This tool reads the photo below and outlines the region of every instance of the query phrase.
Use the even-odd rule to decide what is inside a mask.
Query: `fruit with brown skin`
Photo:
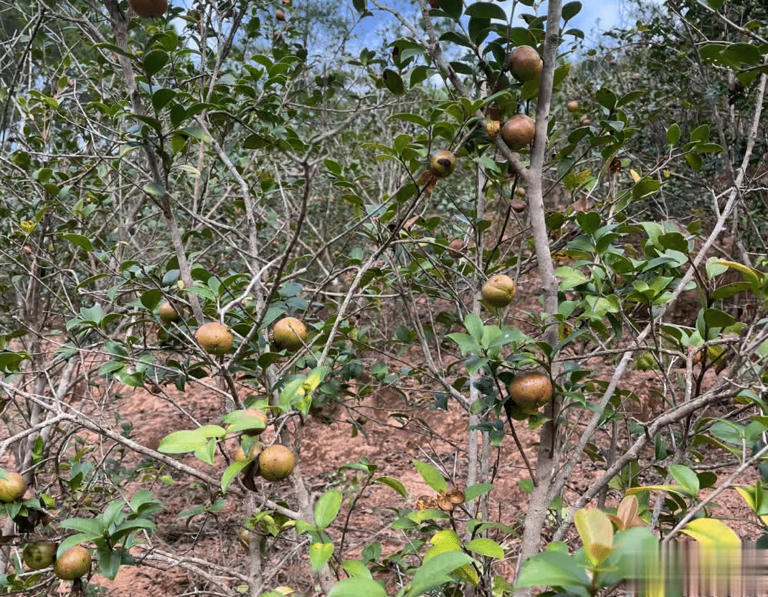
[[[306,327],[302,321],[293,317],[285,317],[277,322],[273,328],[273,337],[276,344],[281,348],[290,351],[295,351],[300,349],[304,344],[308,335]]]
[[[567,109],[569,113],[573,114],[577,112],[578,112],[580,106],[578,101],[574,100],[567,102]]]
[[[268,481],[279,481],[289,477],[295,466],[295,457],[291,450],[284,446],[279,444],[275,444],[264,449],[259,456],[259,468],[261,476]]]
[[[439,9],[439,4],[438,0],[429,0],[429,4],[432,9]]]
[[[586,116],[584,116],[580,119],[580,123],[584,126],[587,126],[591,124],[591,120]]]
[[[432,155],[429,162],[430,170],[437,176],[441,178],[449,176],[455,170],[456,160],[454,154],[449,151],[439,151]]]
[[[526,191],[524,187],[517,187],[515,190],[515,195],[517,195],[521,199],[526,197]]]
[[[533,141],[535,134],[535,123],[531,118],[523,114],[517,114],[505,122],[501,130],[501,135],[506,144],[513,150],[519,150],[529,145]]]
[[[515,283],[510,277],[503,274],[497,274],[488,279],[483,286],[481,292],[483,300],[487,305],[497,308],[503,308],[510,304],[516,293]]]
[[[228,353],[232,349],[234,337],[227,327],[220,323],[216,322],[210,322],[201,326],[197,331],[196,338],[201,347],[210,354],[221,355]]]
[[[449,250],[450,254],[454,257],[460,257],[465,246],[465,242],[461,239],[457,238],[450,241],[449,246]]]
[[[88,574],[91,567],[91,557],[89,551],[85,548],[81,546],[74,546],[66,551],[57,558],[54,567],[54,574],[59,578],[63,580],[76,580]]]
[[[527,203],[523,199],[516,198],[511,201],[510,205],[511,209],[517,213],[521,213],[525,211],[527,207]]]
[[[54,563],[57,549],[57,544],[45,541],[40,541],[26,545],[22,553],[22,558],[25,565],[31,570],[40,570],[49,567]]]
[[[142,17],[155,17],[162,16],[168,9],[167,0],[129,0],[129,4],[138,15]]]
[[[0,479],[0,502],[8,503],[16,501],[23,497],[27,489],[26,483],[20,474],[13,472],[7,472],[7,479]]]
[[[498,120],[490,120],[486,122],[486,131],[490,140],[495,142],[498,136],[501,126],[501,122]]]
[[[160,306],[158,310],[158,315],[161,320],[162,321],[167,324],[168,323],[176,321],[179,319],[179,315],[172,305],[168,302],[163,302]]]
[[[552,399],[553,391],[553,387],[549,378],[546,374],[538,372],[530,372],[515,377],[510,383],[508,387],[509,396],[513,403],[526,413],[534,413],[542,406],[546,404]]]
[[[284,21],[285,19],[285,15],[283,11],[279,9],[275,11],[275,16],[276,20],[280,21]]]
[[[531,46],[524,45],[516,48],[507,56],[506,62],[506,66],[515,77],[522,81],[526,81],[534,79],[541,74],[543,67],[543,62],[541,57],[537,51]]]

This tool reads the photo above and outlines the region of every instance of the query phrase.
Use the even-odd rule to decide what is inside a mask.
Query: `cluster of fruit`
[[[58,544],[47,541],[36,541],[26,545],[22,552],[22,559],[25,565],[32,571],[42,570],[51,566],[55,575],[62,580],[76,580],[88,574],[91,568],[91,559],[90,552],[82,546],[74,546],[66,550],[56,558]],[[22,476],[15,472],[8,472],[5,479],[0,479],[0,503],[10,503],[22,500],[27,490],[26,484]]]

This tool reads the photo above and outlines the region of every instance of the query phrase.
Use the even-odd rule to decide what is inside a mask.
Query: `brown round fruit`
[[[527,194],[525,188],[523,187],[517,187],[515,190],[515,195],[516,195],[521,198],[525,198],[526,194]]]
[[[511,209],[517,213],[521,213],[525,211],[527,207],[527,203],[523,200],[518,198],[514,198],[510,203]]]
[[[437,176],[441,178],[449,176],[455,170],[456,160],[454,154],[449,151],[439,151],[432,155],[429,162],[430,170]]]
[[[449,246],[449,251],[451,255],[455,258],[460,257],[464,248],[465,248],[465,242],[461,239],[457,238],[450,241]]]
[[[162,321],[167,324],[168,323],[176,321],[179,319],[179,314],[169,302],[165,302],[161,304],[158,310],[158,315],[161,320]]]
[[[285,19],[285,15],[283,11],[279,9],[275,11],[275,16],[276,20],[280,21],[284,21]]]
[[[73,580],[81,578],[89,573],[91,566],[91,557],[89,551],[85,548],[81,546],[74,546],[63,553],[56,561],[54,565],[54,574],[59,578],[63,580]]]
[[[506,121],[501,130],[501,135],[506,144],[513,150],[519,150],[529,145],[533,141],[535,134],[535,123],[531,118],[523,114],[518,114]]]
[[[138,15],[142,17],[155,17],[162,16],[167,10],[167,0],[129,0],[129,4]]]
[[[22,498],[27,488],[26,484],[22,476],[14,472],[7,472],[7,479],[0,479],[0,502],[8,503],[16,501]]]
[[[501,122],[498,120],[490,120],[486,122],[486,131],[490,140],[495,142],[498,136],[501,126]]]
[[[295,466],[295,457],[291,450],[284,446],[279,444],[275,444],[264,449],[259,456],[259,467],[261,476],[268,481],[279,481],[288,477],[292,472]]]
[[[515,296],[516,292],[514,281],[508,276],[501,274],[497,274],[488,279],[483,286],[481,292],[483,300],[487,305],[497,308],[503,308],[510,304]]]
[[[40,570],[50,566],[54,563],[57,549],[57,544],[51,542],[42,541],[29,544],[25,547],[22,553],[22,558],[25,565],[31,570]]]
[[[587,126],[591,124],[591,120],[588,117],[584,116],[580,119],[580,123],[584,126]]]
[[[290,351],[296,351],[303,347],[308,334],[307,329],[302,321],[293,317],[285,317],[277,322],[274,326],[273,331],[273,337],[276,344],[281,348]]]
[[[524,45],[516,48],[507,56],[506,66],[518,80],[525,81],[534,79],[541,74],[543,67],[543,62],[538,52],[531,46]]]
[[[578,112],[580,107],[579,102],[575,100],[573,100],[568,102],[566,107],[567,107],[568,112],[573,114],[574,113]]]
[[[439,4],[438,0],[429,0],[429,4],[432,9],[439,9]]]
[[[231,350],[234,338],[231,332],[223,324],[216,322],[210,322],[201,326],[196,333],[196,338],[201,347],[207,352],[211,354],[220,355],[225,354]]]
[[[521,410],[527,413],[533,413],[552,399],[553,391],[553,386],[548,376],[542,373],[536,372],[532,372],[516,376],[508,386],[510,398]]]

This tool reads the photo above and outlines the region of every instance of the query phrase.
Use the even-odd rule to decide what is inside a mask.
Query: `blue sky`
[[[586,34],[588,45],[594,45],[601,33],[619,24],[627,23],[628,4],[627,0],[581,0],[582,6],[581,12],[569,22],[568,26],[581,29]],[[383,22],[394,23],[394,18],[373,9],[374,18],[365,18],[356,30],[358,41],[364,46],[371,36],[375,35],[378,28]],[[385,0],[382,4],[389,4],[406,13],[415,11],[416,2],[412,0]],[[512,4],[511,0],[499,3],[509,12]],[[520,5],[516,12],[530,12],[530,8]],[[540,15],[546,11],[546,3],[540,9]],[[651,0],[659,3],[663,0]]]

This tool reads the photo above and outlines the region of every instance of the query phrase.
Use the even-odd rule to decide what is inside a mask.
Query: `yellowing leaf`
[[[630,168],[629,173],[634,183],[636,184],[641,180],[641,176],[634,170]]]
[[[593,566],[597,566],[611,553],[613,546],[613,528],[609,517],[598,508],[579,509],[574,516],[574,522],[584,545],[587,556]]]
[[[682,530],[682,532],[692,537],[703,546],[734,547],[741,547],[741,541],[738,535],[733,530],[720,520],[709,518],[701,518],[690,521]]]
[[[623,527],[626,528],[629,522],[635,519],[639,510],[639,506],[637,498],[633,496],[625,496],[622,500],[617,509],[617,516],[624,522]]]
[[[433,546],[424,556],[424,563],[440,554],[448,552],[462,552],[461,540],[456,532],[452,530],[443,530],[435,533],[430,540]],[[454,574],[469,582],[475,587],[478,583],[478,573],[471,564],[467,564],[455,570]]]

